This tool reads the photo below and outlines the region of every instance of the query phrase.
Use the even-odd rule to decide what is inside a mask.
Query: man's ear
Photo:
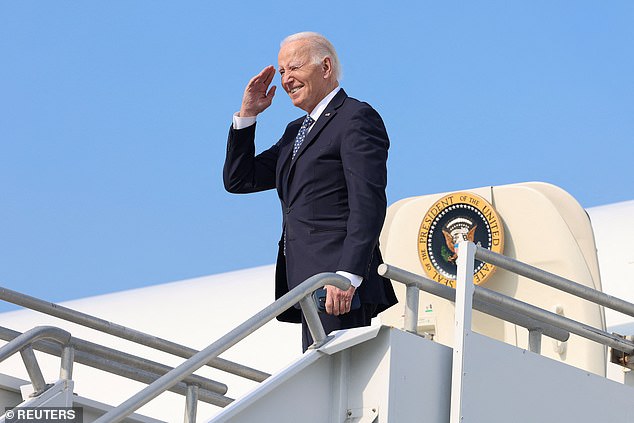
[[[322,62],[322,70],[324,79],[329,79],[332,75],[332,63],[331,58],[327,56]]]

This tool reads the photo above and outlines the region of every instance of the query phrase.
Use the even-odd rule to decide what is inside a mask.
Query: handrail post
[[[21,356],[34,389],[32,396],[36,396],[46,390],[46,383],[36,357],[33,350],[30,345],[20,350]]]
[[[417,333],[418,322],[419,306],[419,288],[415,285],[411,284],[407,284],[406,289],[406,300],[404,318],[404,329],[411,333]]]
[[[300,305],[305,318],[312,337],[313,337],[314,343],[309,348],[313,349],[318,348],[322,345],[327,338],[326,334],[318,314],[318,311],[311,296],[307,296],[300,300]]]
[[[454,342],[452,368],[450,411],[450,423],[459,423],[463,421],[462,397],[464,384],[463,380],[466,376],[465,365],[466,350],[471,330],[473,298],[475,288],[473,282],[475,252],[476,246],[471,242],[463,241],[459,243],[458,250],[456,281]]]
[[[541,329],[533,329],[529,330],[529,351],[539,354],[541,354],[541,349],[542,333]]]
[[[61,356],[60,375],[60,379],[65,380],[71,380],[72,378],[74,362],[74,354],[75,350],[72,345],[64,345],[62,351]]]
[[[186,405],[184,419],[184,423],[196,423],[197,407],[199,390],[199,386],[194,384],[187,385],[186,401]]]

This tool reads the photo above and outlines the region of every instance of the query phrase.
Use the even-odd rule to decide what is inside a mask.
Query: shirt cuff
[[[256,118],[255,116],[251,117],[241,117],[239,116],[239,112],[236,112],[233,116],[233,127],[236,131],[237,130],[243,129],[252,125],[256,123]]]
[[[361,284],[363,280],[363,277],[344,271],[337,271],[336,274],[343,276],[350,280],[351,284],[356,288],[358,288]]]

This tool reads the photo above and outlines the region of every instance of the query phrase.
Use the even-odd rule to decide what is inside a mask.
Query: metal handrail
[[[38,326],[18,336],[0,348],[0,362],[4,361],[4,360],[28,346],[41,339],[50,339],[55,341],[62,345],[68,345],[72,334],[60,328],[49,326]]]
[[[350,289],[350,281],[345,277],[332,273],[320,273],[309,278],[302,283],[246,321],[177,367],[154,382],[114,409],[105,414],[95,421],[95,423],[104,423],[119,422],[174,384],[191,374],[211,359],[225,351],[291,307],[300,302],[310,330],[315,340],[314,346],[322,345],[327,339],[317,313],[316,306],[309,298],[313,291],[325,285],[332,285],[344,290]]]
[[[531,330],[537,330],[554,339],[564,342],[569,339],[569,332],[554,325],[545,323],[541,318],[543,310],[499,293],[480,287],[475,287],[473,308],[477,310],[521,326]],[[455,302],[456,291],[449,287],[438,283],[424,277],[385,263],[378,266],[378,274],[390,279],[410,286],[412,285],[419,289],[450,301]],[[411,332],[416,332],[416,327],[407,328],[412,324],[406,324],[406,329]]]
[[[0,348],[0,363],[17,352],[20,352],[28,374],[34,389],[34,396],[40,395],[48,388],[32,348],[32,345],[39,340],[50,339],[62,345],[61,362],[61,366],[60,375],[67,379],[72,375],[73,355],[73,350],[69,346],[71,336],[69,332],[52,326],[38,326],[16,337],[5,345]]]
[[[562,277],[506,256],[491,251],[481,246],[476,246],[475,258],[528,278],[595,303],[634,317],[634,304]]]
[[[634,353],[634,343],[620,337],[574,320],[542,309],[488,289],[475,285],[473,308],[483,311],[495,316],[496,310],[504,310],[511,313],[510,317],[514,319],[518,316],[526,316],[539,322],[543,327],[534,329],[521,323],[515,323],[532,330],[536,329],[546,335],[562,341],[552,331],[566,331],[580,336],[629,354]],[[496,265],[510,271],[599,304],[634,316],[634,305],[623,300],[611,296],[521,262],[493,252],[470,242],[475,248],[474,259]],[[455,301],[455,291],[426,278],[383,263],[379,268],[379,274],[410,286],[417,290],[421,289],[443,298]],[[406,307],[406,317],[414,315],[411,310],[414,302],[411,298],[407,300]],[[482,307],[494,306],[493,313],[483,310]],[[412,321],[406,322],[406,326],[413,326]],[[447,290],[454,291],[451,295]],[[513,320],[506,319],[514,324]]]
[[[72,337],[69,343],[75,350],[75,362],[143,383],[149,384],[173,368],[144,358],[143,358],[77,338]],[[224,396],[227,391],[227,385],[196,375],[192,375],[170,389],[173,392],[183,395],[187,394],[188,386],[196,385],[200,387],[199,400],[218,406],[223,407],[231,403],[234,399]],[[55,343],[44,340],[32,342],[32,348],[52,355],[61,356],[59,346]],[[0,326],[0,339],[11,342],[22,335],[18,332]]]
[[[187,359],[199,352],[194,349],[111,322],[59,305],[41,300],[37,298],[2,287],[0,287],[0,299],[20,306],[87,327],[124,339]],[[260,383],[271,375],[270,374],[236,363],[220,358],[216,358],[205,364],[214,368],[252,380]]]

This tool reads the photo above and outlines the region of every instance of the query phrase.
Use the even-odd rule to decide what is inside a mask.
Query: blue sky
[[[282,223],[275,192],[238,196],[224,192],[221,177],[227,131],[232,113],[238,109],[245,83],[266,65],[275,64],[280,40],[292,33],[310,29],[327,35],[337,48],[345,71],[342,85],[351,96],[370,102],[382,115],[391,138],[388,197],[390,204],[404,197],[476,187],[538,180],[556,184],[573,194],[584,207],[634,199],[634,24],[634,3],[628,1],[435,2],[366,2],[313,3],[310,11],[291,2],[38,1],[0,2],[0,285],[54,302],[272,263]],[[259,117],[257,144],[260,151],[276,141],[287,122],[301,115],[280,89],[271,108]],[[0,311],[12,308],[0,303]]]

